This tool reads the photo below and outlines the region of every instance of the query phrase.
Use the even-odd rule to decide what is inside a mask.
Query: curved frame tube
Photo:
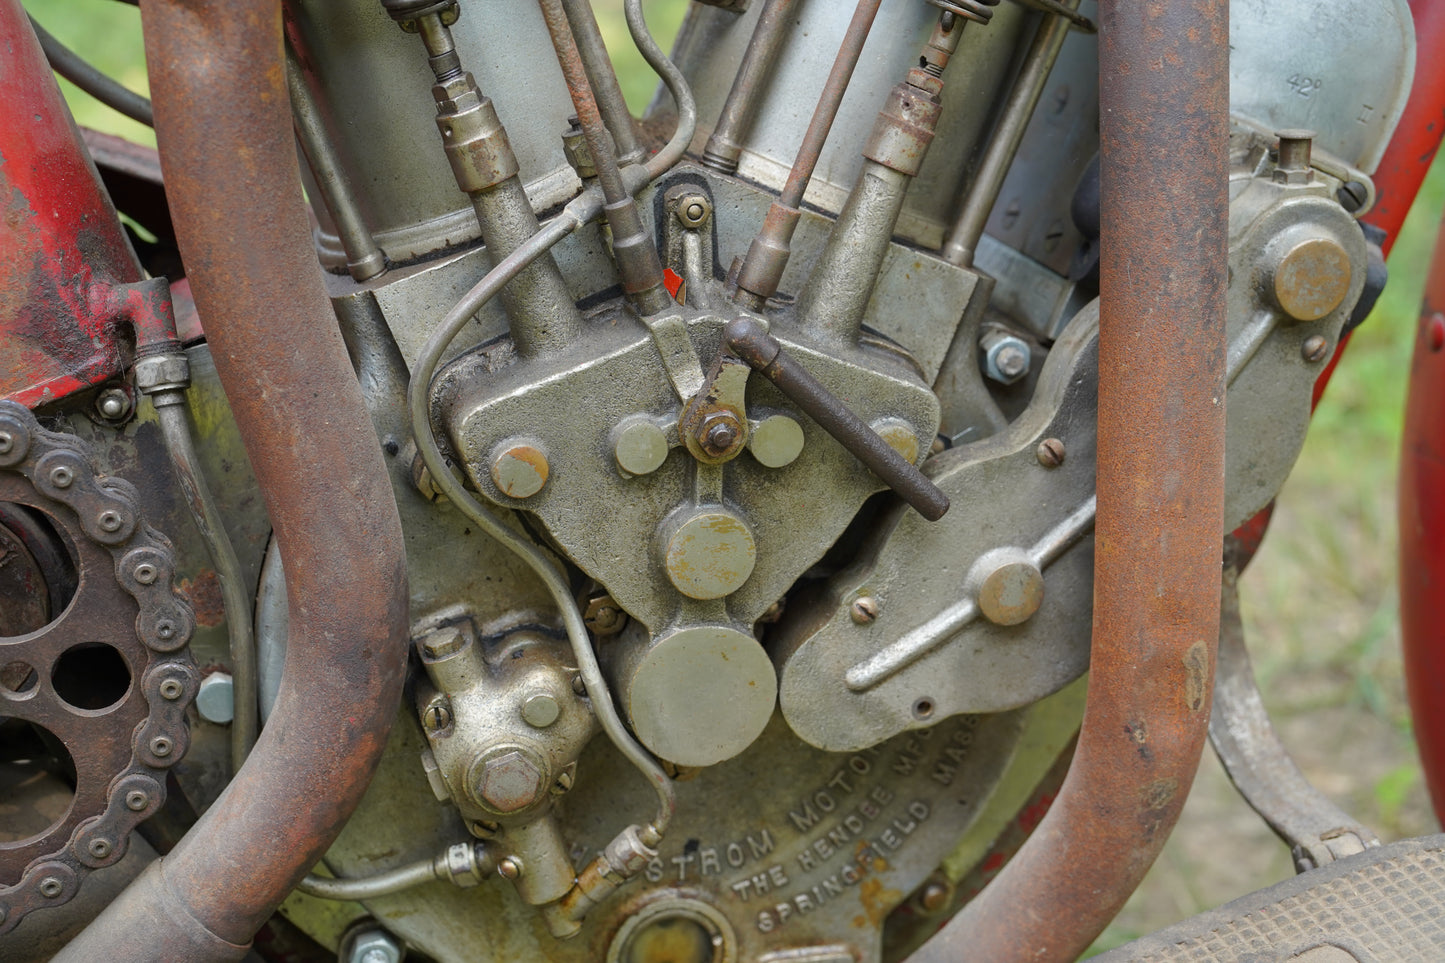
[[[217,366],[288,566],[290,628],[286,666],[277,707],[241,773],[170,854],[153,864],[55,959],[239,961],[252,935],[331,844],[364,793],[399,708],[407,642],[407,578],[400,524],[379,446],[321,279],[304,206],[286,84],[279,0],[144,0],[142,13],[158,133],[177,233]]]
[[[1228,69],[1228,7],[1225,0],[1169,0],[1148,4],[1109,0],[1101,3],[1102,297],[1099,350],[1098,499],[1092,656],[1087,703],[1076,755],[1058,799],[1032,837],[988,887],[914,956],[916,963],[949,960],[1061,960],[1077,958],[1119,910],[1161,850],[1189,792],[1206,736],[1219,620],[1223,521]]]

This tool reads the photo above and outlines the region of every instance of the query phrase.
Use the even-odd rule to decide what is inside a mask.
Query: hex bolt
[[[204,720],[216,724],[228,724],[234,719],[234,686],[232,678],[228,673],[218,671],[211,674],[201,681],[195,700],[197,711]]]
[[[346,963],[401,963],[405,948],[390,934],[378,928],[371,928],[359,932],[352,941],[350,950],[346,958]]]
[[[521,877],[523,870],[522,862],[517,857],[507,857],[498,862],[498,873],[504,878],[510,880],[515,880]]]
[[[1289,129],[1276,132],[1279,142],[1276,167],[1272,179],[1276,184],[1299,185],[1308,184],[1313,181],[1313,173],[1311,169],[1312,142],[1315,135],[1313,131],[1302,129]]]
[[[131,413],[132,405],[130,397],[123,389],[113,387],[106,389],[99,393],[96,400],[96,410],[101,417],[111,421],[118,421],[124,419]]]
[[[1020,338],[1003,330],[994,329],[987,332],[980,338],[980,346],[984,353],[984,372],[989,379],[1004,385],[1010,385],[1020,380],[1027,374],[1032,360],[1030,346]]]
[[[1064,463],[1066,452],[1063,444],[1058,438],[1047,438],[1039,443],[1036,452],[1037,461],[1044,467],[1052,469],[1060,466]]]
[[[556,722],[561,713],[561,707],[555,697],[549,693],[541,692],[531,694],[524,700],[521,710],[522,717],[529,726],[539,729],[544,729]]]
[[[449,727],[452,721],[451,711],[447,705],[441,702],[437,702],[428,706],[423,715],[423,723],[428,732],[439,732]]]
[[[535,445],[524,443],[504,443],[496,449],[491,461],[490,475],[497,488],[503,495],[518,499],[530,498],[540,492],[548,480],[550,466],[545,454]]]
[[[850,606],[849,613],[853,622],[859,625],[866,625],[875,621],[878,616],[880,608],[878,601],[873,596],[860,596]]]
[[[430,661],[438,661],[459,653],[465,645],[466,637],[458,626],[453,625],[442,627],[428,633],[417,643],[423,656]]]
[[[470,779],[475,799],[485,807],[499,814],[510,814],[526,809],[539,799],[552,780],[545,777],[542,767],[517,748],[502,746],[488,752],[472,766]]]
[[[1330,341],[1322,335],[1314,335],[1306,338],[1302,345],[1301,352],[1304,359],[1311,363],[1318,363],[1328,359],[1330,352]]]

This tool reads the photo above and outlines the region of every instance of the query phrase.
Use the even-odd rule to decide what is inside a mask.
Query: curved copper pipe
[[[1101,6],[1100,54],[1103,211],[1095,590],[1092,661],[1087,705],[1075,758],[1059,797],[1033,836],[995,880],[914,957],[915,962],[1074,960],[1121,908],[1160,851],[1185,801],[1206,737],[1219,614],[1223,484],[1227,173],[1227,0],[1104,1]]]
[[[242,434],[287,566],[291,625],[284,676],[276,709],[241,773],[171,853],[157,862],[55,959],[60,960],[238,961],[252,935],[332,842],[363,795],[398,709],[405,661],[408,592],[401,528],[379,446],[321,279],[304,206],[286,87],[279,0],[143,0],[142,10],[151,85],[170,205],[195,299],[205,321],[216,366]]]

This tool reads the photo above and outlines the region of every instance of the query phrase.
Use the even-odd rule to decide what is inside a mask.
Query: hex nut
[[[744,433],[741,421],[733,412],[726,410],[719,410],[708,413],[697,426],[695,434],[699,447],[709,456],[715,458],[722,458],[736,451],[744,441]]]
[[[424,658],[430,661],[438,661],[456,654],[464,648],[467,638],[459,626],[447,625],[426,633],[417,641],[417,645]]]
[[[140,358],[135,362],[134,375],[137,388],[143,393],[150,394],[165,390],[175,390],[187,388],[190,383],[189,363],[185,355],[177,353],[156,355]]]
[[[706,224],[712,212],[712,205],[710,200],[705,194],[697,193],[688,193],[679,198],[675,209],[675,213],[678,220],[686,229],[697,229]]]
[[[505,442],[498,446],[492,458],[490,471],[491,477],[498,490],[505,496],[520,499],[530,498],[540,492],[548,480],[550,469],[548,460],[544,452],[534,445],[522,442]]]
[[[584,615],[584,624],[594,634],[600,636],[609,636],[620,632],[627,624],[627,615],[610,595],[602,594],[589,599]]]
[[[548,784],[542,765],[529,758],[521,749],[514,747],[503,747],[491,751],[473,766],[473,778],[474,793],[478,802],[487,809],[501,815],[511,814],[523,810],[541,798]]]
[[[129,395],[124,389],[113,387],[100,392],[96,400],[96,410],[101,417],[111,421],[118,421],[128,417],[132,410],[132,403]]]

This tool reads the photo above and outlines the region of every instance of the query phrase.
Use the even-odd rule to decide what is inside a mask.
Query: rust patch
[[[222,593],[218,575],[214,570],[204,569],[193,579],[182,579],[179,589],[191,603],[198,624],[205,627],[214,627],[224,623],[224,609]]]
[[[1209,686],[1209,657],[1207,645],[1202,641],[1196,641],[1186,652],[1182,660],[1185,670],[1185,680],[1184,695],[1186,704],[1191,712],[1198,712],[1207,707]]]
[[[880,929],[885,918],[902,900],[904,895],[901,891],[885,886],[882,880],[875,877],[868,877],[859,883],[859,896],[863,914],[854,918],[854,925],[860,928]]]
[[[1174,778],[1162,778],[1152,781],[1143,787],[1140,793],[1140,799],[1142,804],[1147,811],[1156,812],[1164,809],[1171,804],[1178,792],[1179,786],[1179,780]]]

